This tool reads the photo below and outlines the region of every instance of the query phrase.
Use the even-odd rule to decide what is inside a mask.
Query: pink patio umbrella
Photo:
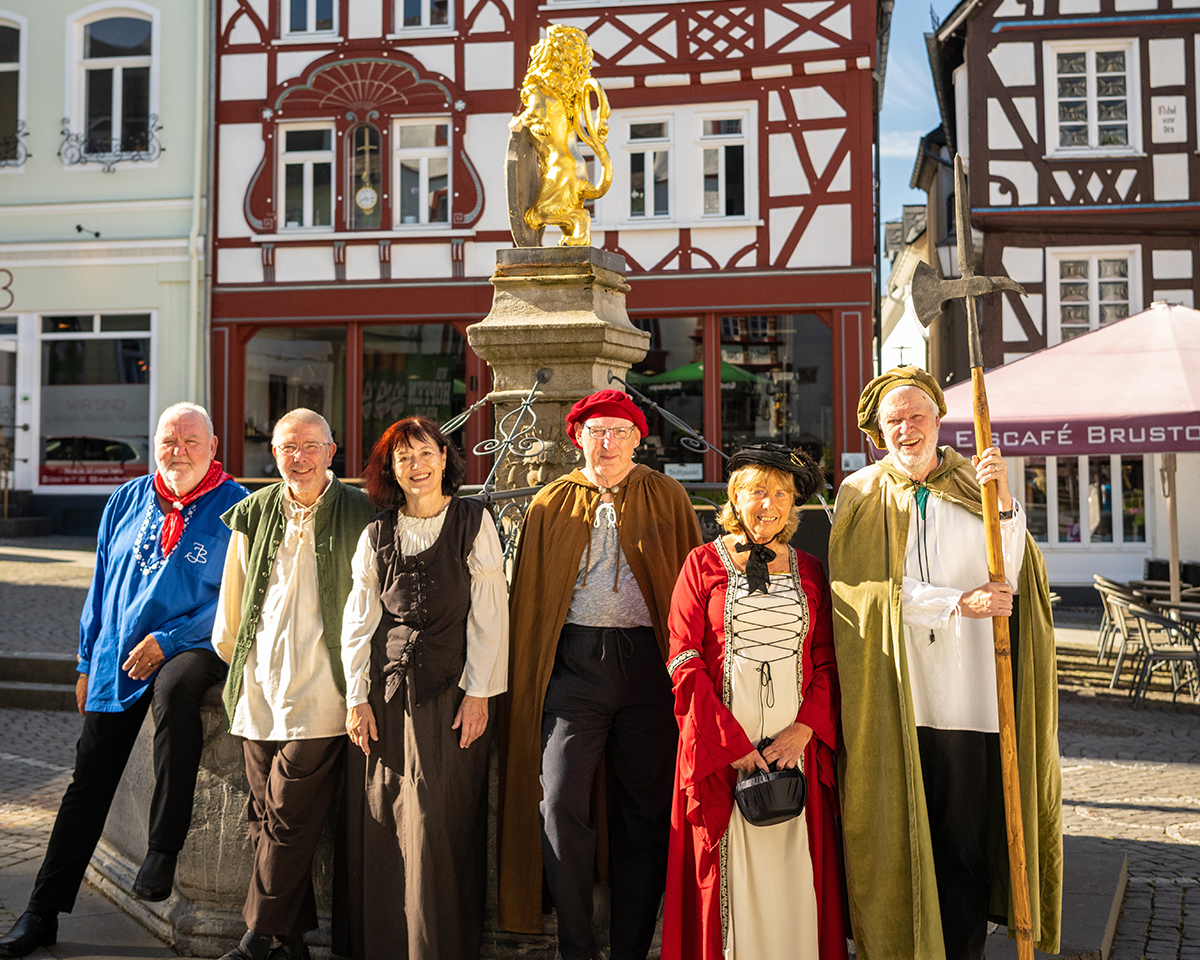
[[[1140,313],[987,372],[987,385],[994,440],[1007,456],[1163,453],[1164,486],[1168,504],[1172,600],[1179,600],[1178,507],[1175,491],[1175,453],[1200,451],[1200,311],[1158,301]],[[945,390],[948,410],[941,427],[941,439],[961,450],[974,449],[971,383],[967,381]]]

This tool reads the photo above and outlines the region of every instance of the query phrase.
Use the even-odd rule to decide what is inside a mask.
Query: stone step
[[[68,685],[73,689],[78,677],[76,669],[77,659],[74,654],[62,653],[20,652],[0,651],[0,681],[57,685]]]
[[[0,709],[17,709],[63,711],[75,711],[77,708],[74,685],[12,681],[0,681]]]
[[[52,534],[52,526],[50,518],[38,516],[11,516],[6,519],[0,518],[0,537],[10,537],[15,538],[48,536]]]

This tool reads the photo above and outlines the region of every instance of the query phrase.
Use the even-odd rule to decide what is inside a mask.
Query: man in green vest
[[[309,956],[302,936],[318,926],[311,871],[315,847],[332,807],[345,746],[345,682],[340,655],[341,615],[351,587],[351,559],[373,508],[364,494],[338,481],[329,469],[336,449],[328,423],[316,412],[301,407],[282,416],[274,427],[273,451],[283,482],[261,489],[222,516],[233,532],[226,558],[213,640],[217,653],[230,664],[224,699],[232,733],[241,738],[250,793],[248,816],[255,865],[243,912],[248,929],[241,941],[223,960],[264,960],[274,947],[276,960],[300,960]]]

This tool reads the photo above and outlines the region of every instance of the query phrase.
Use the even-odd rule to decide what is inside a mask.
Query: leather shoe
[[[302,937],[281,939],[269,956],[269,960],[311,960],[308,948]]]
[[[26,910],[19,918],[10,930],[0,941],[0,957],[23,957],[40,947],[50,946],[56,942],[58,926],[57,916],[44,917]]]
[[[239,944],[221,958],[221,960],[266,960],[272,950],[273,937],[257,933],[248,929]]]
[[[151,850],[147,854],[133,885],[132,892],[134,896],[142,900],[152,902],[166,900],[172,894],[177,854]]]

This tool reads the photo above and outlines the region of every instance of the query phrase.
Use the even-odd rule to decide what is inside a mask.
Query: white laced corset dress
[[[805,815],[768,827],[749,825],[735,803],[722,849],[722,894],[728,909],[725,960],[819,960],[817,905]],[[795,723],[800,704],[803,678],[800,646],[809,629],[808,598],[800,588],[794,550],[791,573],[771,573],[767,593],[749,594],[746,577],[733,564],[721,540],[717,541],[718,551],[730,577],[725,610],[726,638],[724,700],[752,742],[776,735]]]

